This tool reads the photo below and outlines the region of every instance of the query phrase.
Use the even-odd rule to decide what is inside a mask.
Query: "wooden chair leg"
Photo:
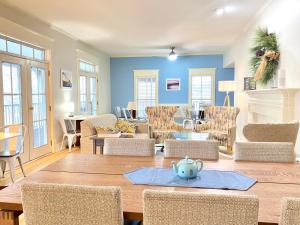
[[[5,160],[1,160],[0,163],[0,165],[2,173],[2,178],[4,178],[5,171],[6,167],[6,161]]]
[[[24,169],[22,164],[21,157],[19,156],[17,157],[19,164],[19,165],[23,174],[24,177],[26,177]]]
[[[8,159],[8,163],[9,165],[11,180],[13,184],[15,181],[15,161],[16,157],[11,157],[9,158]]]
[[[23,214],[21,213],[23,212],[13,211],[7,211],[1,210],[0,213],[0,225],[19,225],[19,215]]]

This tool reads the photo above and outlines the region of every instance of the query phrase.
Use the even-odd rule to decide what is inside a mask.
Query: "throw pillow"
[[[136,129],[136,125],[133,123],[128,122],[130,121],[122,120],[118,120],[115,126],[115,128],[124,133],[135,133]]]
[[[118,133],[119,131],[119,130],[113,127],[96,127],[97,134],[107,134]]]

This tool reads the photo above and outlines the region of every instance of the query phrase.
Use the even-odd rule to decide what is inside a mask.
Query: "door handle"
[[[33,107],[29,107],[29,110],[33,110],[35,108]]]

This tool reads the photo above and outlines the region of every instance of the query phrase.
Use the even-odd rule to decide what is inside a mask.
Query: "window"
[[[33,58],[33,50],[34,52],[33,48],[23,45],[22,48],[22,56],[29,57],[29,58]]]
[[[24,57],[41,61],[44,61],[45,59],[45,50],[35,46],[16,40],[3,36],[0,35],[0,51],[1,51]]]
[[[214,105],[215,101],[215,69],[213,68],[203,68],[201,69],[190,69],[189,72],[189,79],[190,85],[189,84],[190,105],[194,108],[200,108],[201,106],[208,105]]]
[[[157,105],[158,85],[157,86],[158,78],[158,70],[135,70],[134,73],[135,96],[135,100],[137,107],[137,117],[141,118],[145,118],[146,114],[145,109],[149,106],[153,106]]]
[[[95,65],[85,62],[80,60],[80,71],[82,71],[90,73],[95,73]]]
[[[1,38],[0,39],[0,51],[6,51],[6,40],[5,40]]]
[[[96,72],[96,66],[94,65],[80,60],[79,62],[80,78],[80,83],[79,87],[80,87],[79,93],[80,93],[79,99],[80,103],[79,102],[80,108],[80,113],[87,114],[96,115],[97,113],[97,107],[98,103],[97,98],[97,76],[95,72]]]

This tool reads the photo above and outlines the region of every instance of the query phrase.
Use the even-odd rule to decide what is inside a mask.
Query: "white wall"
[[[46,48],[51,54],[50,65],[52,89],[51,99],[52,103],[52,113],[54,120],[52,126],[54,146],[53,151],[57,150],[62,137],[61,129],[58,122],[58,118],[64,114],[68,113],[68,109],[63,106],[65,102],[72,101],[76,104],[74,108],[78,110],[78,76],[79,78],[77,67],[78,59],[85,59],[98,65],[99,75],[99,88],[99,113],[105,113],[109,112],[111,107],[110,98],[110,57],[107,55],[96,50],[91,47],[60,32],[51,28],[49,25],[44,23],[21,12],[1,4],[0,5],[0,33]],[[74,85],[72,90],[65,90],[60,88],[60,70],[63,69],[73,71],[73,79]]]
[[[252,22],[228,52],[224,55],[224,66],[234,64],[235,70],[235,78],[239,84],[239,90],[235,95],[235,102],[237,106],[241,108],[241,112],[238,118],[238,138],[243,139],[242,133],[241,133],[243,125],[247,124],[247,95],[242,91],[243,85],[243,77],[252,75],[249,69],[249,61],[251,56],[249,53],[249,49],[253,42],[253,38],[257,27],[268,27],[270,32],[276,32],[278,35],[281,54],[281,63],[280,68],[286,70],[286,86],[289,87],[300,88],[300,16],[300,0],[272,0]],[[297,93],[295,104],[295,119],[300,121],[300,93]],[[300,156],[300,139],[298,136],[298,141],[296,147],[297,154]]]

